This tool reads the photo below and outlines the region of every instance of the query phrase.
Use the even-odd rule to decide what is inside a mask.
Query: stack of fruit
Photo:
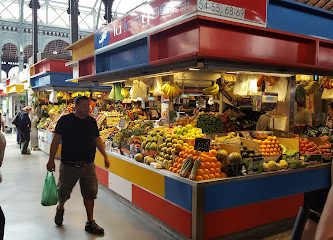
[[[270,161],[266,163],[263,163],[263,170],[266,172],[273,171],[277,171],[283,169],[287,169],[288,167],[288,165],[287,161],[283,160],[280,160],[279,163],[278,163],[274,161]]]
[[[145,141],[142,142],[141,147],[142,150],[146,150],[144,154],[152,155],[156,155],[156,153],[148,151],[157,151],[158,146],[158,142],[163,142],[163,136],[164,132],[156,130],[152,129],[154,130],[149,131]]]
[[[194,150],[194,147],[192,146],[187,147],[185,146],[176,159],[173,165],[169,170],[182,176],[182,177],[186,177],[197,181],[212,179],[219,178],[225,178],[226,174],[221,172],[222,163],[218,161],[216,157],[218,152],[215,150],[210,150],[210,152],[202,152]]]
[[[190,124],[187,124],[187,125],[183,127],[179,126],[180,127],[175,127],[173,130],[173,135],[175,135],[175,138],[183,140],[189,139],[192,140],[196,138],[201,138],[205,135],[201,132],[203,131],[199,128],[192,127],[194,126]]]
[[[181,151],[183,147],[184,143],[182,140],[177,140],[176,136],[166,135],[166,137],[164,143],[163,143],[158,146],[158,150],[156,158],[155,157],[156,162],[160,163],[161,164],[163,168],[168,169],[170,168],[173,162],[173,159],[178,156],[178,155]],[[188,147],[188,144],[184,145]]]
[[[299,138],[300,154],[305,155],[303,154],[314,155],[321,154],[321,152],[318,147],[314,142],[309,140],[310,139],[304,138]]]
[[[259,143],[260,143],[260,150],[261,154],[265,157],[273,157],[281,155],[281,149],[280,144],[276,136],[268,136],[265,140],[261,141],[261,140],[256,141]]]
[[[322,154],[322,156],[327,157],[332,157],[332,144],[330,143],[326,143],[324,144],[319,146],[319,148]]]

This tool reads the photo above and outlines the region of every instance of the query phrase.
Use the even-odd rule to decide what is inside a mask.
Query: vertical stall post
[[[296,80],[295,76],[291,76],[289,79],[288,84],[288,92],[287,99],[289,107],[289,113],[288,117],[289,125],[288,133],[294,133],[294,121],[295,111],[295,94]]]
[[[204,208],[204,184],[196,184],[192,186],[192,239],[195,240],[203,240],[204,238],[204,231],[205,227],[204,220],[205,215]]]

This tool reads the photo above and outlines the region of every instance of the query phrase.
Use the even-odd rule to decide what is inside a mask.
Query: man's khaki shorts
[[[96,199],[98,190],[98,186],[96,173],[95,168],[95,164],[93,163],[80,167],[78,167],[61,163],[59,171],[58,191],[59,197],[59,203],[63,203],[70,198],[71,193],[74,187],[78,180],[79,180],[81,192],[83,198],[88,199]]]

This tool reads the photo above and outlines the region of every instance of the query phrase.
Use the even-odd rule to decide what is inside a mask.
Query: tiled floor
[[[103,187],[99,187],[99,193],[95,208],[95,218],[98,223],[105,228],[105,235],[101,237],[92,236],[84,231],[84,226],[86,218],[85,212],[78,186],[76,186],[70,200],[66,203],[66,207],[63,227],[56,227],[53,221],[55,210],[55,206],[51,207],[45,207],[41,206],[40,201],[43,183],[46,172],[46,163],[49,156],[40,151],[35,151],[30,155],[21,155],[17,146],[14,135],[6,135],[7,141],[7,145],[4,162],[1,171],[3,175],[3,183],[0,184],[0,204],[4,211],[6,217],[5,240],[56,240],[60,239],[81,240],[103,239],[112,240],[127,240],[131,239],[148,240],[160,240],[175,239],[156,224],[131,209],[116,199],[108,190]],[[272,233],[273,235],[268,238],[262,238],[255,234],[249,235],[239,239],[260,239],[271,240],[275,239],[286,240],[290,234],[289,226],[281,230],[281,234]]]

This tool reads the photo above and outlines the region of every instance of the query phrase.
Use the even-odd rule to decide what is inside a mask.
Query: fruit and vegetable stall
[[[320,136],[330,132],[321,125],[323,118],[316,118],[312,127],[306,126],[294,135],[293,129],[295,101],[301,101],[314,110],[315,96],[321,88],[326,88],[324,99],[330,96],[329,79],[333,62],[325,59],[325,64],[313,64],[326,57],[328,47],[333,47],[332,42],[264,28],[218,18],[206,12],[202,14],[196,1],[181,1],[181,6],[162,18],[154,18],[154,29],[150,31],[138,28],[133,39],[127,34],[115,36],[114,30],[131,16],[121,18],[95,33],[68,47],[73,53],[74,69],[88,66],[95,71],[79,72],[78,82],[84,84],[97,83],[113,86],[108,96],[113,101],[111,109],[106,109],[106,115],[118,108],[120,121],[115,124],[110,132],[101,130],[112,166],[105,170],[102,156],[98,151],[95,159],[99,182],[119,195],[129,204],[148,213],[170,230],[178,237],[197,239],[213,239],[296,216],[305,199],[304,194],[329,187],[332,150],[330,143],[321,141]],[[273,110],[275,114],[266,116],[268,131],[255,131],[260,115]],[[258,45],[259,38],[261,45],[271,46],[271,55],[265,55]],[[153,10],[169,0],[151,1]],[[314,52],[314,47],[318,56],[299,57],[308,52]],[[101,117],[97,121],[106,124],[108,117]],[[310,75],[295,75],[297,71]],[[126,109],[128,105],[134,106],[130,110]],[[313,73],[322,74],[313,78]]]

